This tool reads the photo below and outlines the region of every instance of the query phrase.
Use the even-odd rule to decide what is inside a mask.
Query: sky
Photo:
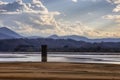
[[[109,37],[114,38],[120,38],[120,0],[0,0],[0,27],[7,27],[11,29],[24,36],[42,36],[44,37],[55,34],[58,35],[62,36],[65,35],[75,35],[84,36],[90,38],[105,38]]]

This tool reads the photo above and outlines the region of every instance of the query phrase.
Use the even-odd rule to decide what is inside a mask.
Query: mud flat
[[[92,64],[84,63],[86,64],[82,63],[81,64],[79,63],[40,63],[38,62],[34,63],[30,62],[26,63],[21,62],[17,63],[19,62],[16,62],[12,63],[0,63],[0,80],[120,80],[120,65],[118,64]]]

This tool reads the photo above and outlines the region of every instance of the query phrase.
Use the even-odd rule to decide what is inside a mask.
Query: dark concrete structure
[[[40,61],[44,62],[47,62],[47,45],[42,45],[41,48],[41,52],[42,50],[41,54],[41,58],[42,60]]]

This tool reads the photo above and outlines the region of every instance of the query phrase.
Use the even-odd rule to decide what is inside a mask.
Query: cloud
[[[111,31],[113,32],[109,31],[106,31],[102,30],[94,29],[89,26],[84,25],[84,24],[79,21],[74,22],[76,23],[70,22],[66,22],[63,20],[64,21],[60,21],[58,25],[58,26],[62,26],[58,28],[60,29],[56,29],[50,30],[51,29],[47,30],[43,30],[42,32],[43,34],[46,33],[52,35],[52,34],[65,35],[74,35],[85,36],[91,38],[97,38],[100,37],[98,38],[112,37],[120,37],[119,31],[120,29],[115,30],[118,32]]]
[[[78,2],[78,0],[71,0],[74,2]]]
[[[109,14],[105,16],[103,16],[104,19],[113,20],[116,22],[118,22],[116,23],[120,25],[120,14],[119,16],[120,8],[120,0],[107,0],[108,2],[114,4],[116,6],[113,10],[114,13],[117,13],[114,15]]]
[[[56,11],[54,12],[49,12],[47,8],[42,4],[40,0],[32,0],[31,3],[23,3],[23,1],[21,0],[17,0],[17,1],[10,3],[6,2],[2,2],[1,0],[0,5],[0,26],[4,26],[9,27],[18,31],[18,32],[22,32],[23,29],[25,32],[25,29],[27,34],[27,31],[31,32],[32,34],[32,30],[38,29],[41,30],[47,29],[51,29],[55,28],[57,24],[56,25],[56,21],[54,17],[55,16],[60,14],[60,13]],[[26,29],[27,28],[29,29]],[[30,31],[29,30],[30,28]]]
[[[113,12],[120,12],[120,0],[106,0],[109,2],[116,5],[116,6],[113,10]]]
[[[79,35],[90,34],[86,32],[93,32],[91,31],[85,27],[82,23],[79,22],[71,24],[71,22],[65,23],[67,22],[61,21],[56,21],[55,17],[56,15],[60,15],[60,13],[56,11],[52,12],[49,12],[47,8],[42,4],[40,0],[32,0],[32,2],[30,3],[23,3],[23,1],[21,0],[17,0],[17,1],[10,3],[4,2],[0,2],[0,25],[3,26],[10,27],[10,28],[15,30],[20,33],[28,35],[43,35],[41,34],[48,35],[52,34],[65,35],[69,35],[74,34]]]
[[[4,2],[0,1],[0,24],[1,28],[3,26],[8,27],[20,33],[21,34],[28,36],[32,35],[32,36],[36,35],[41,36],[46,36],[54,34],[63,35],[78,35],[90,37],[96,37],[115,36],[116,34],[117,33],[102,32],[92,28],[85,25],[79,21],[71,22],[63,20],[56,19],[55,16],[60,16],[58,15],[62,14],[57,11],[53,11],[51,12],[45,7],[40,0],[30,0],[32,1],[28,3],[24,3],[22,0],[18,0],[10,3],[8,2]],[[77,0],[72,0],[75,2],[77,2]],[[92,0],[95,1],[97,0]]]
[[[87,1],[94,2],[98,2],[102,0],[80,0],[83,1]]]
[[[120,4],[120,0],[107,0],[108,2],[116,4]]]
[[[105,19],[114,20],[119,23],[120,23],[120,15],[109,15],[102,17]]]
[[[114,8],[113,8],[112,12],[114,13],[103,16],[103,19],[106,19],[115,23],[115,25],[110,28],[108,28],[109,30],[109,32],[106,32],[105,36],[106,35],[114,37],[120,37],[120,31],[119,33],[120,29],[120,14],[119,16],[120,8],[120,0],[106,0],[113,5],[117,6]]]
[[[49,14],[48,9],[42,4],[40,0],[32,0],[31,3],[23,3],[23,1],[22,0],[18,0],[16,1],[11,3],[3,2],[1,0],[0,5],[0,12],[1,14],[5,14],[9,13],[7,14],[12,13],[10,14],[14,13],[12,14],[19,13],[34,13],[45,14]]]

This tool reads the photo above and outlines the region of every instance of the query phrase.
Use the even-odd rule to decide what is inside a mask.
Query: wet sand
[[[120,65],[114,64],[92,64],[84,63],[86,64],[82,63],[81,64],[79,63],[37,63],[39,62],[35,63],[30,62],[26,63],[15,62],[13,63],[0,63],[0,80],[120,80]]]

